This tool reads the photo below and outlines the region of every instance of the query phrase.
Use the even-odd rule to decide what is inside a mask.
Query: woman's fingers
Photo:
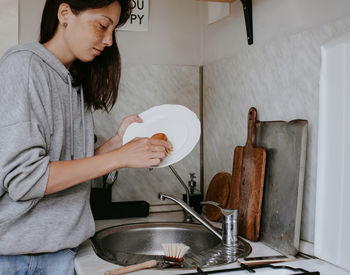
[[[144,122],[143,121],[139,116],[138,114],[134,114],[124,118],[117,132],[117,136],[118,135],[122,137],[123,137],[124,134],[126,130],[131,124],[135,122],[140,123]]]
[[[159,165],[161,161],[161,159],[157,158],[153,158],[155,159],[151,159],[149,165],[150,166],[154,166],[154,167]]]
[[[151,145],[150,148],[152,152],[165,152],[166,150],[167,149],[163,146]]]
[[[154,151],[150,154],[150,158],[156,158],[163,159],[166,155],[165,151],[157,151],[159,152]]]
[[[124,167],[142,168],[159,165],[162,160],[166,155],[166,147],[167,143],[159,140],[155,142],[148,138],[136,138],[121,147],[120,151],[123,155],[122,159],[126,166]]]
[[[134,138],[133,141],[142,140],[143,143],[152,151],[161,151],[166,149],[167,148],[172,148],[172,145],[168,142],[163,140],[159,140],[147,138]]]
[[[172,148],[172,144],[170,142],[162,140],[156,139],[149,139],[151,144],[155,145],[162,146],[165,148],[169,148],[170,149]]]

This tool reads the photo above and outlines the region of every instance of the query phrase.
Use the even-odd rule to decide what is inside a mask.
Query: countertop
[[[75,267],[77,275],[102,275],[107,271],[117,268],[120,266],[105,261],[97,256],[92,248],[91,241],[89,239],[80,246],[75,259]],[[146,218],[132,218],[108,220],[100,220],[96,221],[96,232],[103,229],[117,225],[134,223],[153,222],[183,222],[183,212],[181,211],[174,212],[152,213]],[[350,275],[350,272],[344,270],[333,265],[318,259],[309,259],[299,258],[295,261],[281,264],[297,267],[301,267],[309,271],[320,271],[320,274],[325,275]],[[249,242],[252,247],[252,252],[249,257],[278,255],[281,254],[260,242]],[[189,270],[175,269],[163,270],[149,269],[136,272],[130,274],[158,275],[165,274],[183,274],[197,272],[193,269]],[[224,269],[239,267],[239,263],[233,263],[231,264],[202,269],[206,271]],[[241,271],[239,272],[230,273],[231,274],[249,274],[248,271]],[[224,273],[220,273],[221,275],[230,274],[226,272]],[[277,274],[275,273],[264,273],[265,274]],[[290,272],[285,274],[291,274]]]

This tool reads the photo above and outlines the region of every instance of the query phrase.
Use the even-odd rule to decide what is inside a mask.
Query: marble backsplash
[[[195,112],[200,118],[200,89],[199,66],[163,65],[137,65],[125,64],[123,67],[122,75],[117,103],[109,113],[98,111],[94,112],[95,133],[98,137],[97,146],[108,139],[115,134],[117,128],[124,117],[136,113],[140,113],[154,106],[164,104],[180,104],[185,106]],[[112,189],[112,201],[125,201],[144,200],[152,204],[160,204],[161,202],[158,198],[158,193],[162,192],[180,197],[186,192],[168,167],[150,170],[148,169],[123,169],[119,170],[118,178]],[[197,177],[197,186],[199,189],[200,183],[200,143],[198,143],[192,152],[182,160],[174,165],[174,167],[185,182],[189,181],[189,172],[195,172]],[[101,181],[101,178],[95,180],[94,186]],[[163,203],[169,203],[168,200]]]
[[[264,46],[257,47],[253,45],[242,52],[228,59],[220,60],[204,66],[203,117],[203,130],[204,142],[203,146],[204,158],[204,189],[206,190],[211,179],[217,172],[223,171],[232,173],[232,167],[234,147],[238,145],[244,145],[246,140],[247,117],[249,108],[253,106],[257,108],[259,121],[303,119],[309,120],[307,157],[304,192],[301,235],[301,239],[313,242],[314,236],[315,200],[317,163],[318,102],[319,83],[321,59],[320,46],[329,40],[350,31],[350,18],[344,18],[337,21],[279,40],[272,41]]]

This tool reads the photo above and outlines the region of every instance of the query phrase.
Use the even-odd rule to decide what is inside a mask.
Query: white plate
[[[123,144],[124,144],[137,137],[150,137],[155,134],[160,132],[166,134],[173,146],[173,150],[168,157],[164,158],[157,168],[164,167],[176,163],[188,155],[193,149],[199,140],[201,132],[200,122],[196,114],[184,106],[178,105],[165,104],[163,105],[155,106],[139,114],[143,121],[142,123],[134,123],[129,126],[126,131],[123,138]]]

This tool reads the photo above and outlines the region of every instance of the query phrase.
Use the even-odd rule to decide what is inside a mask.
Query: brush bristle
[[[189,249],[189,247],[181,243],[168,243],[166,244],[162,244],[163,249],[165,256],[173,258],[179,258],[177,259],[183,258]]]

